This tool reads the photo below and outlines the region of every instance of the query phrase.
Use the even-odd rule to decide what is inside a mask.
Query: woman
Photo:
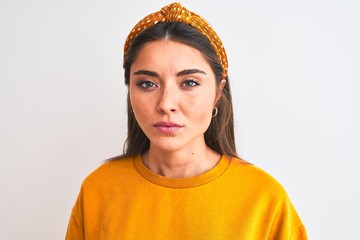
[[[148,15],[135,26],[126,40],[124,51],[125,82],[128,87],[128,134],[124,154],[105,163],[87,177],[84,181],[70,219],[66,239],[249,239],[271,239],[282,240],[307,239],[305,229],[286,193],[279,183],[262,170],[238,158],[235,147],[233,124],[233,115],[226,54],[220,39],[210,26],[200,16],[182,7],[178,2],[164,7],[158,12]]]

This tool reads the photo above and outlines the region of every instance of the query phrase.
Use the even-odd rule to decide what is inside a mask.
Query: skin
[[[199,175],[213,168],[218,162],[221,156],[205,144],[204,135],[212,119],[213,110],[220,96],[217,90],[222,89],[226,81],[222,80],[220,86],[216,85],[215,76],[209,64],[200,51],[182,43],[170,40],[160,40],[146,44],[141,50],[130,68],[130,80],[129,89],[130,101],[137,121],[143,131],[150,140],[150,149],[143,154],[143,162],[149,169],[158,174],[172,178],[181,178]]]

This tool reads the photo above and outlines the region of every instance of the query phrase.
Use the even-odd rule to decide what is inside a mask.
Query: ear
[[[225,86],[227,81],[224,79],[222,79],[220,83],[220,90],[222,91]]]
[[[215,101],[215,105],[216,105],[218,101],[221,97],[222,95],[221,93],[225,86],[227,81],[224,79],[223,78],[220,82],[219,87],[219,91],[217,91],[216,99]]]

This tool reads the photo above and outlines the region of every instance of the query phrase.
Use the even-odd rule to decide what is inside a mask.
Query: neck
[[[209,148],[209,147],[205,145],[202,147],[196,147],[196,149],[184,149],[176,151],[167,151],[151,146],[149,150],[143,154],[142,158],[144,163],[149,169],[158,174],[170,178],[184,178],[196,176],[201,174],[211,169],[219,162],[221,155]]]

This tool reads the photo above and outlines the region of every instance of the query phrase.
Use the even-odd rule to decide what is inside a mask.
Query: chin
[[[179,141],[179,140],[174,139],[171,141],[160,141],[162,140],[155,141],[151,141],[150,139],[150,148],[152,148],[167,152],[173,152],[178,150],[184,147]]]

